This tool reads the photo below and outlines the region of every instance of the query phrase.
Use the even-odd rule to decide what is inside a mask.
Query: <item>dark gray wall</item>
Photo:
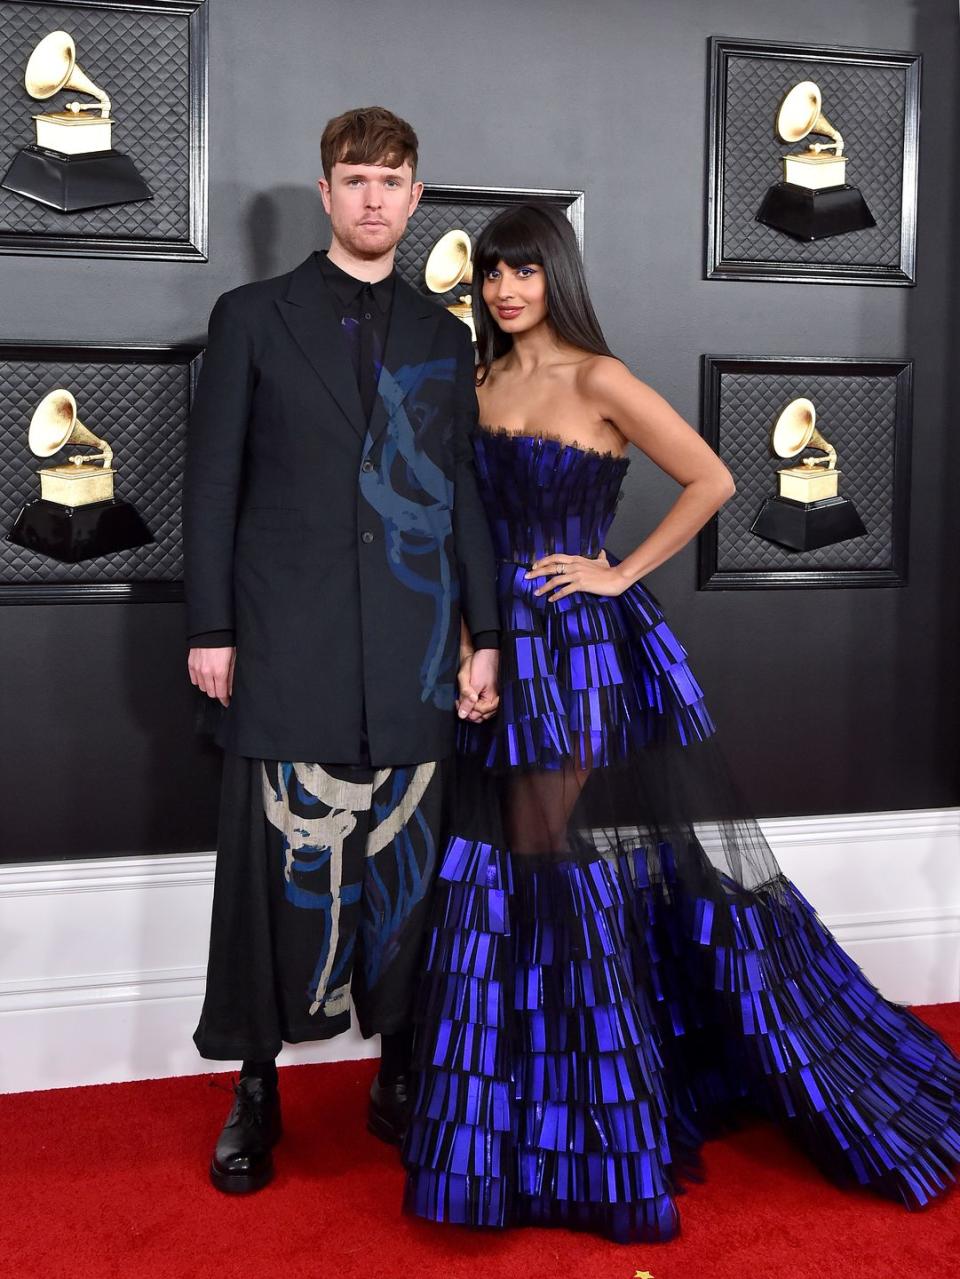
[[[362,7],[325,0],[210,0],[211,235],[208,265],[9,257],[0,259],[0,338],[73,338],[153,342],[201,337],[212,302],[224,289],[295,265],[324,235],[314,188],[322,123],[344,107],[382,101],[415,123],[421,138],[421,177],[440,183],[586,189],[586,267],[611,346],[695,423],[698,415],[698,361],[702,352],[916,357],[911,584],[903,590],[696,593],[693,547],[651,579],[694,657],[734,762],[757,809],[763,814],[871,810],[956,803],[956,548],[957,256],[957,12],[954,0],[896,3],[879,0],[712,0],[592,0],[368,0]],[[918,50],[925,55],[917,289],[709,282],[702,280],[707,37],[712,34]],[[184,677],[181,609],[176,605],[0,608],[3,747],[0,787],[1,857],[13,859],[212,847],[217,757],[192,737],[194,705]],[[619,552],[636,542],[670,504],[674,487],[638,460],[612,541]]]

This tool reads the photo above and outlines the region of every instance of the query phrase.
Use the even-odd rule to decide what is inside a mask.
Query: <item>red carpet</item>
[[[683,1235],[672,1244],[629,1248],[566,1232],[533,1230],[494,1235],[410,1221],[398,1213],[403,1177],[395,1153],[366,1134],[363,1125],[365,1097],[373,1062],[289,1068],[280,1076],[287,1134],[277,1152],[278,1177],[256,1197],[230,1199],[216,1192],[207,1181],[206,1163],[231,1098],[205,1076],[0,1097],[0,1274],[6,1279],[440,1279],[632,1279],[638,1271],[663,1279],[951,1279],[960,1274],[960,1186],[945,1200],[915,1215],[864,1193],[836,1191],[768,1125],[758,1124],[704,1148],[706,1183],[691,1187],[681,1200]],[[925,1019],[960,1048],[960,1004],[923,1009]]]

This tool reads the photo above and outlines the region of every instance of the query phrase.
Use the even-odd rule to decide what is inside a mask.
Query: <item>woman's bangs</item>
[[[475,254],[475,269],[481,273],[492,270],[501,262],[514,269],[531,264],[543,265],[543,250],[520,215],[506,215],[497,219],[484,230],[477,244]]]

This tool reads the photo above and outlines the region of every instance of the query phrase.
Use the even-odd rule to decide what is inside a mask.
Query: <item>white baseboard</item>
[[[227,1068],[200,1058],[190,1041],[202,1000],[214,863],[212,853],[4,865],[0,874],[0,1093],[203,1072]],[[762,826],[786,874],[793,879],[843,945],[888,998],[911,1004],[960,1000],[960,808],[768,820]],[[376,1056],[378,1041],[363,1041],[356,1031],[326,1043],[285,1048],[281,1062],[331,1061]]]

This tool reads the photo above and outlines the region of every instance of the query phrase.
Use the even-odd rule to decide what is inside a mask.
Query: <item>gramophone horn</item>
[[[430,291],[439,294],[446,293],[460,283],[470,284],[473,278],[470,237],[463,230],[455,229],[443,235],[430,252],[425,269],[425,281]]]
[[[76,63],[75,43],[71,35],[65,31],[59,30],[49,34],[40,41],[33,51],[28,61],[25,73],[25,86],[29,94],[36,99],[44,100],[54,96],[60,89],[70,89],[88,94],[97,99],[103,117],[108,117],[110,108],[110,100],[107,94],[92,82]],[[70,109],[76,111],[82,109],[84,104],[70,103]]]
[[[790,402],[778,417],[772,432],[772,449],[780,458],[793,458],[809,446],[823,451],[827,455],[826,459],[807,459],[809,465],[819,465],[825,460],[829,469],[835,467],[837,458],[836,451],[816,429],[816,409],[811,400],[801,397]]]
[[[49,457],[67,444],[92,446],[101,449],[105,467],[109,467],[112,456],[112,451],[106,441],[96,436],[77,419],[77,407],[75,399],[71,392],[63,388],[50,391],[41,401],[32,415],[28,437],[29,448],[38,457]],[[80,457],[77,461],[82,462],[94,459]]]
[[[776,126],[779,135],[786,142],[797,142],[812,132],[834,138],[835,154],[839,157],[843,152],[843,140],[839,132],[821,112],[822,99],[821,90],[815,82],[809,80],[798,83],[788,92],[779,109]],[[816,152],[834,144],[811,144]]]

